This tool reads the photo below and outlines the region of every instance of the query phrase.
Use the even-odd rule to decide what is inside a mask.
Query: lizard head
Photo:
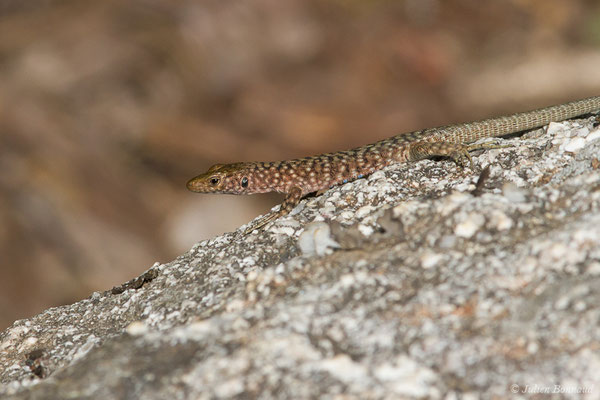
[[[241,194],[248,193],[249,178],[244,163],[236,163],[234,164],[216,164],[209,168],[208,171],[191,179],[187,183],[187,188],[191,191],[201,193]]]

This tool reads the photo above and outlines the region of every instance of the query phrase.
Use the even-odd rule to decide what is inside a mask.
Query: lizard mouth
[[[199,182],[196,176],[188,181],[186,185],[187,189],[193,192],[197,192],[201,191],[201,189],[198,184]]]

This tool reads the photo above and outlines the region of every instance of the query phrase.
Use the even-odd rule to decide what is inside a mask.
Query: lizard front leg
[[[263,227],[269,223],[282,216],[289,214],[299,203],[303,193],[301,187],[295,186],[288,191],[286,196],[278,211],[268,214],[261,218],[257,222],[246,229],[245,234],[248,234]]]

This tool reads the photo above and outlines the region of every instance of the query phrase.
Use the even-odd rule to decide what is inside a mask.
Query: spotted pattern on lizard
[[[247,230],[259,229],[273,220],[290,212],[300,201],[303,196],[366,176],[391,164],[416,161],[433,156],[443,156],[452,158],[461,165],[466,161],[471,161],[469,151],[489,147],[485,145],[468,145],[485,137],[498,137],[543,126],[551,122],[565,120],[600,110],[600,95],[576,101],[516,114],[473,122],[427,129],[402,134],[354,149],[283,161],[265,162],[246,162],[213,165],[208,171],[193,178],[187,184],[187,188],[192,191],[202,193],[247,194],[274,192],[286,193],[286,197],[279,210],[263,217]]]

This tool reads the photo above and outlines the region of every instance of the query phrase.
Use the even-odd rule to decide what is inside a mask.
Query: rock
[[[574,154],[560,148],[578,134],[524,136],[505,141],[513,147],[496,150],[488,179],[473,197],[477,171],[461,170],[450,161],[430,161],[390,167],[369,180],[362,179],[327,191],[324,195],[303,200],[303,207],[256,234],[228,234],[200,243],[171,263],[154,265],[142,276],[104,293],[95,293],[75,304],[50,309],[30,319],[18,321],[0,335],[0,398],[9,399],[97,398],[101,399],[266,398],[398,398],[490,398],[557,390],[561,393],[586,393],[598,399],[597,383],[600,310],[600,242],[600,170],[592,166],[600,151],[600,140],[590,140]],[[315,219],[323,233],[327,246],[317,251],[299,251],[298,236]],[[490,162],[486,152],[473,154],[477,168]],[[515,187],[527,195],[514,197]],[[571,121],[565,129],[579,129]]]

